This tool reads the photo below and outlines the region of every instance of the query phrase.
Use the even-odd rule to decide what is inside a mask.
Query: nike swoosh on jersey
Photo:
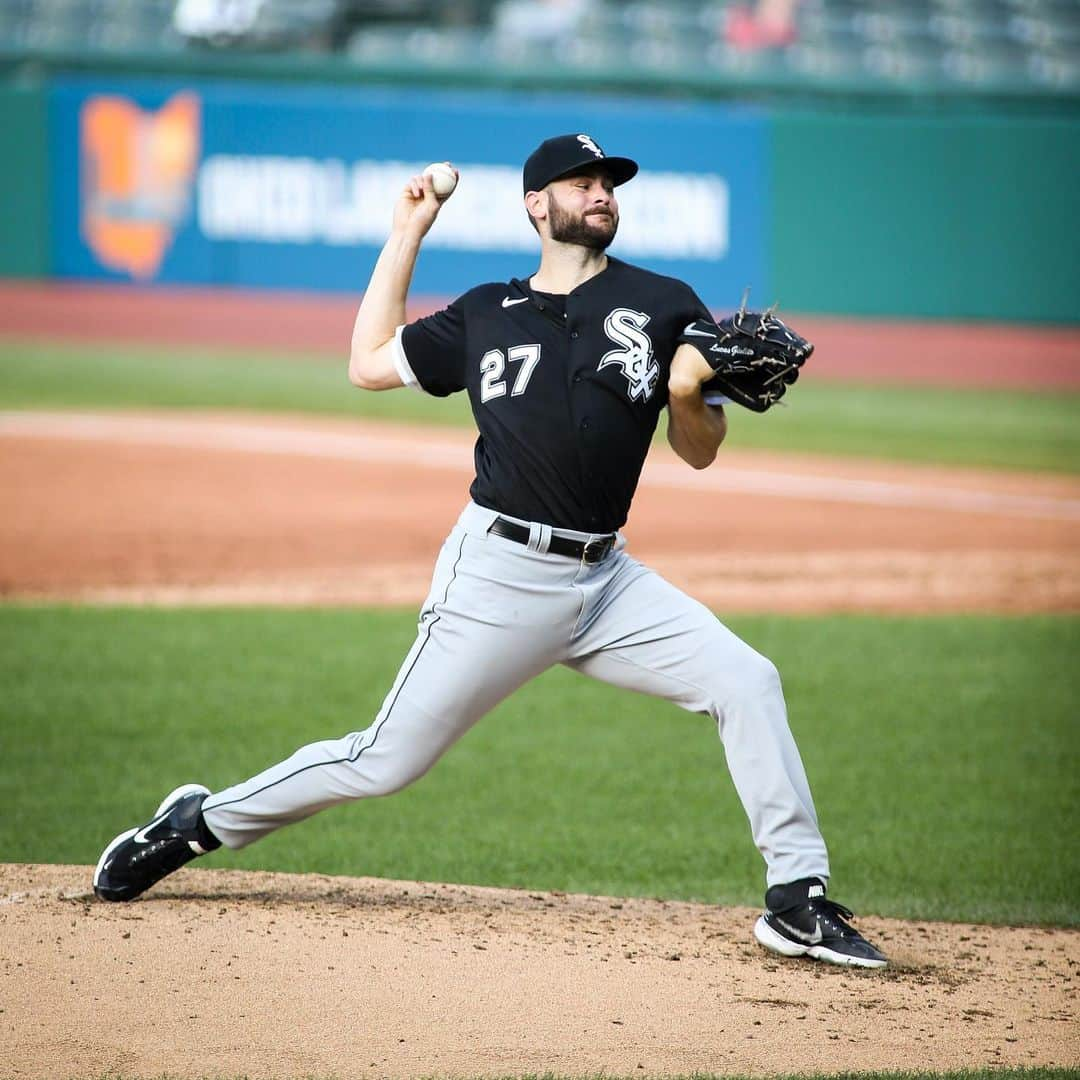
[[[684,331],[685,334],[689,336],[697,336],[715,338],[716,334],[705,331],[699,331],[695,330],[688,326]]]
[[[525,302],[527,303],[528,297],[513,299],[509,297],[504,297],[501,304],[502,308],[507,308],[511,306]]]

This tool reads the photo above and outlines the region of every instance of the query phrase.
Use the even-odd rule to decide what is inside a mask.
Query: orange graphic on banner
[[[102,95],[89,99],[82,109],[80,129],[81,193],[81,227],[86,242],[104,267],[127,272],[140,281],[154,277],[189,205],[201,142],[200,100],[193,92],[178,92],[157,111],[145,111],[126,98]]]

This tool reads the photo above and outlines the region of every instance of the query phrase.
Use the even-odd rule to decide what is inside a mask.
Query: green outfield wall
[[[911,112],[783,112],[773,115],[772,267],[776,292],[789,310],[882,315],[1078,321],[1080,310],[1080,114],[994,114],[957,111],[939,115],[914,108]]]
[[[0,83],[0,131],[3,137],[5,166],[0,171],[0,276],[41,277],[49,273],[47,122],[47,95],[41,86],[13,86]]]

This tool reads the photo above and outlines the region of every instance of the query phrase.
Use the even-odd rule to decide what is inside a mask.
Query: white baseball
[[[430,175],[432,179],[433,189],[438,198],[446,198],[455,190],[457,183],[457,175],[448,161],[429,164],[423,171],[425,176]]]

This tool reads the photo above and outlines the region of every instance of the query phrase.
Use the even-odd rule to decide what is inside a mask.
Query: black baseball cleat
[[[201,784],[185,784],[166,796],[149,822],[140,828],[132,828],[120,834],[106,847],[97,864],[93,879],[94,892],[100,899],[110,901],[128,901],[138,896],[160,880],[196,857],[221,845],[201,821],[201,806],[210,791]]]
[[[888,963],[886,956],[867,941],[845,920],[853,917],[853,911],[825,897],[825,887],[818,878],[812,878],[772,887],[766,893],[766,911],[757,921],[754,928],[755,939],[764,947],[786,957],[805,956],[835,964],[880,969]]]

